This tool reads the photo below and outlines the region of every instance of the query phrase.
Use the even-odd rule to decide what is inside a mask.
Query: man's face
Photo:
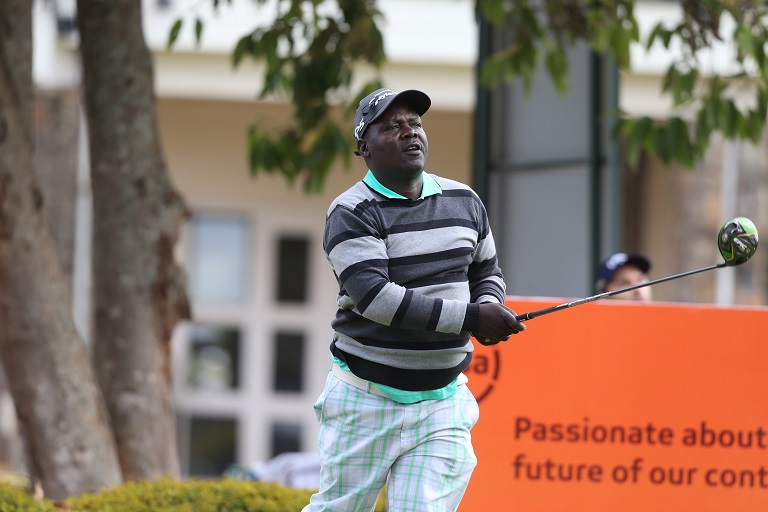
[[[422,126],[420,117],[410,105],[404,102],[393,102],[374,123],[369,126],[365,133],[364,140],[358,142],[358,150],[365,159],[370,169],[376,173],[377,177],[382,176],[396,182],[400,182],[415,177],[419,177],[426,164],[428,153],[428,143],[426,134]]]
[[[610,281],[606,284],[605,289],[606,292],[637,285],[645,283],[649,281],[648,276],[635,266],[631,265],[624,265],[617,270]],[[651,287],[643,287],[623,293],[612,296],[607,298],[622,300],[631,300],[643,302],[651,301]]]

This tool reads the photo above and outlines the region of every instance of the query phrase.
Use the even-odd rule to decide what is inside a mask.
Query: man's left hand
[[[485,346],[491,346],[499,343],[502,341],[507,341],[506,339],[502,340],[499,339],[495,340],[485,337],[479,336],[475,336],[475,339],[480,343]]]

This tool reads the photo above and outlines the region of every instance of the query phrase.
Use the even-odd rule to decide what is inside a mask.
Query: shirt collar
[[[390,199],[409,199],[389,189],[379,182],[370,169],[362,181],[372,189]],[[442,190],[440,186],[431,175],[423,171],[422,174],[422,192],[418,199],[420,200],[432,195],[441,194]]]

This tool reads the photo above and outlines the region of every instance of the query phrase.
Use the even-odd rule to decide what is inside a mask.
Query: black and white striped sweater
[[[453,381],[470,363],[473,349],[469,334],[479,325],[479,302],[504,302],[505,284],[499,266],[486,211],[478,196],[467,185],[430,174],[443,191],[418,200],[388,198],[360,181],[334,200],[328,211],[324,237],[324,249],[340,287],[337,299],[338,310],[332,324],[336,334],[330,348],[333,354],[346,362],[354,374],[370,381],[405,390],[418,391],[442,388]]]

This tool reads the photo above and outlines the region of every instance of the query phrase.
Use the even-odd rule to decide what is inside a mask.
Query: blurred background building
[[[257,100],[263,70],[248,62],[233,70],[230,53],[239,37],[252,30],[265,11],[249,0],[234,0],[214,13],[207,2],[188,0],[144,0],[146,40],[154,53],[158,112],[163,147],[172,177],[193,212],[177,250],[189,273],[194,320],[178,327],[172,348],[181,464],[186,476],[216,477],[231,463],[248,464],[286,452],[314,451],[318,426],[311,406],[321,390],[331,363],[328,352],[337,286],[321,248],[324,215],[331,200],[365,174],[363,159],[354,160],[351,170],[335,169],[321,194],[309,196],[277,176],[250,176],[245,138],[249,124],[278,127],[292,123],[292,109],[282,102]],[[477,22],[471,0],[388,0],[379,2],[385,20],[382,27],[388,62],[381,73],[384,83],[393,89],[418,88],[430,94],[434,105],[424,119],[430,142],[429,171],[471,184],[486,198],[511,295],[574,297],[591,295],[597,261],[615,250],[641,251],[653,260],[652,279],[703,267],[720,261],[714,238],[723,222],[737,215],[750,217],[759,228],[768,225],[768,184],[764,167],[767,145],[749,146],[718,140],[694,171],[665,167],[647,156],[637,171],[625,168],[619,146],[596,122],[618,107],[635,114],[663,115],[670,105],[659,93],[665,54],[636,52],[631,72],[618,74],[610,63],[580,47],[574,48],[569,94],[561,98],[542,77],[527,97],[515,83],[486,92],[475,84],[476,63],[504,36]],[[36,0],[35,5],[35,78],[38,86],[36,158],[63,267],[73,283],[75,320],[87,340],[90,329],[90,188],[80,95],[75,0]],[[768,305],[767,259],[759,251],[747,266],[707,273],[655,288],[656,300],[749,305]],[[679,13],[676,2],[637,2],[636,13],[643,29]],[[166,49],[171,24],[180,16],[199,16],[206,20],[201,45],[195,45],[192,30],[183,30],[173,51]],[[5,392],[0,427],[8,437],[15,429]]]

